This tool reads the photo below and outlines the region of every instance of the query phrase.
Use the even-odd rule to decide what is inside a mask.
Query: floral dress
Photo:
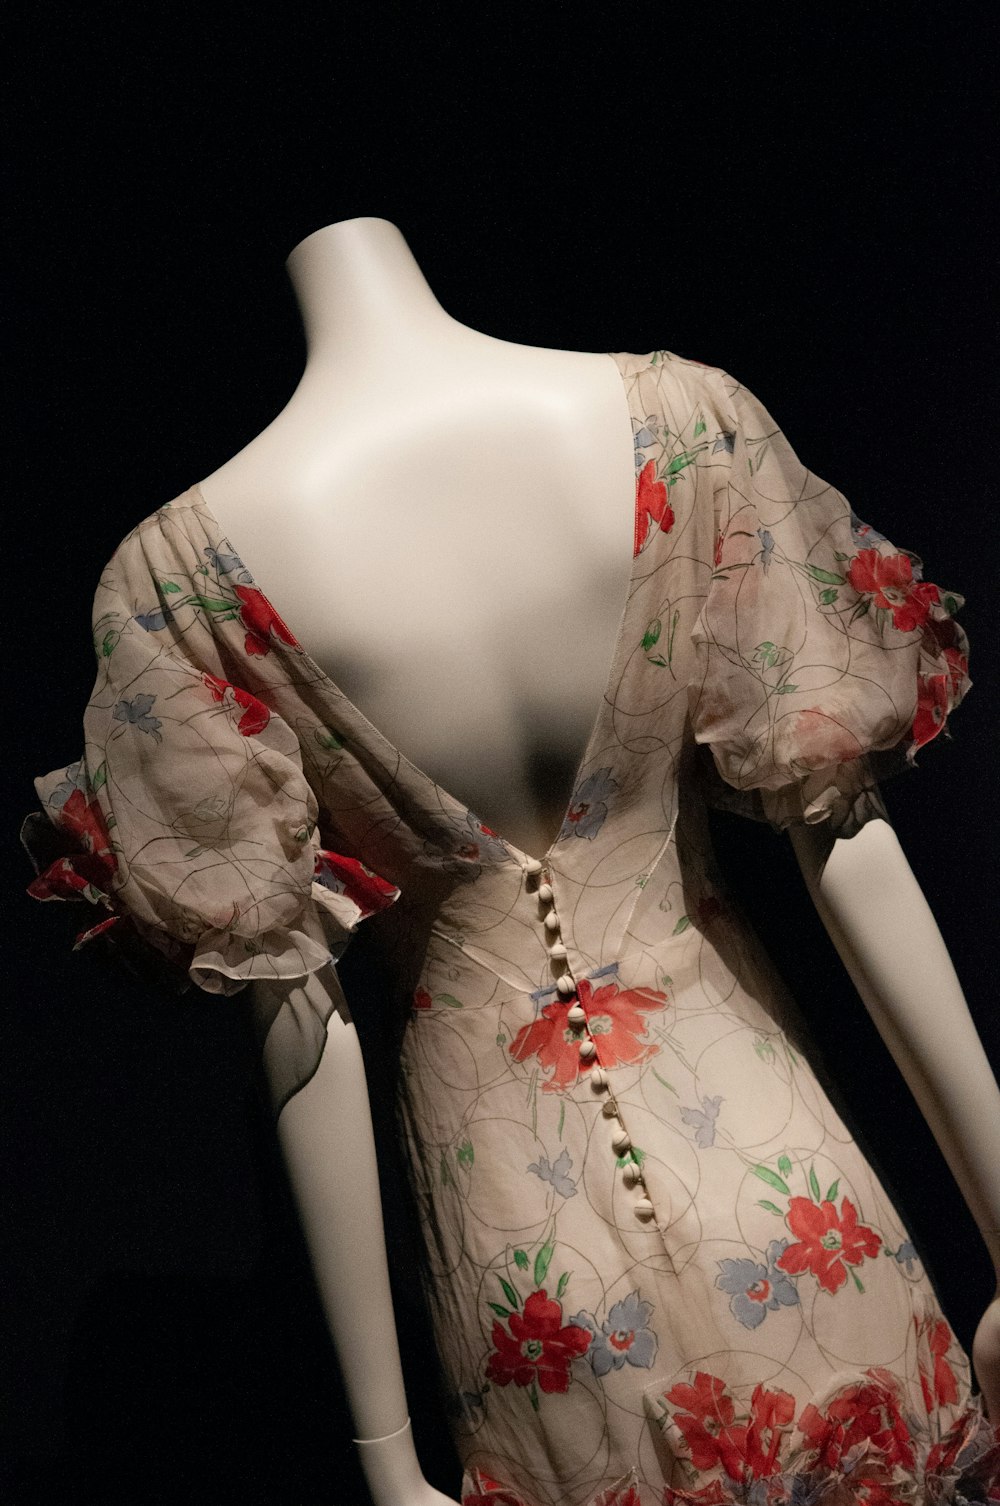
[[[1000,1443],[903,1221],[822,1087],[788,1019],[780,982],[756,935],[728,897],[708,840],[707,807],[731,810],[783,832],[794,822],[821,822],[847,840],[884,811],[877,784],[939,738],[970,685],[961,596],[926,580],[921,561],[861,520],[841,493],[806,470],[763,405],[725,371],[657,350],[613,355],[632,417],[637,475],[631,572],[606,687],[557,837],[544,855],[522,853],[394,748],[313,661],[194,485],[144,519],[122,541],[101,575],[92,612],[98,678],[85,712],[83,756],[34,781],[42,808],[24,821],[23,840],[35,862],[34,898],[89,900],[96,913],[76,942],[103,936],[207,993],[233,994],[255,980],[290,981],[334,965],[362,920],[400,1040],[399,1120],[425,1240],[425,1284],[469,1506],[675,1506],[682,1504],[1000,1499]],[[316,1069],[326,1028],[300,990],[248,990],[279,1107]]]

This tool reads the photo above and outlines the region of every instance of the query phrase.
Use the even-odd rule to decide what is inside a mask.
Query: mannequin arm
[[[794,825],[788,829],[799,866],[822,921],[860,995],[926,1119],[987,1246],[998,1276],[998,1292],[979,1326],[973,1346],[973,1364],[991,1422],[1000,1424],[1000,1095],[942,936],[892,827],[882,819],[872,819],[850,840],[828,836],[820,825]]]
[[[328,969],[289,989],[334,1004],[322,1057],[314,1076],[286,1103],[278,1118],[277,1132],[356,1429],[359,1454],[374,1506],[455,1506],[423,1478],[412,1441],[388,1276],[375,1144],[364,1067],[358,1037],[334,970]]]

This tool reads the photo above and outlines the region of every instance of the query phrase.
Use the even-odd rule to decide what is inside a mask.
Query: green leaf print
[[[951,616],[957,615],[958,605],[954,596],[948,594],[943,599],[942,603],[946,612]]]
[[[697,457],[697,451],[685,451],[671,459],[666,468],[665,474],[674,478],[679,471],[696,462]]]
[[[792,693],[798,690],[797,684],[785,683],[785,684],[775,687],[775,694],[787,694]]]
[[[679,1096],[678,1090],[661,1076],[655,1069],[650,1068],[652,1074],[663,1087],[672,1092],[675,1096]]]
[[[647,650],[655,645],[658,641],[662,631],[662,622],[660,618],[656,618],[648,626],[642,640],[642,649]]]
[[[534,1283],[536,1288],[541,1286],[549,1267],[554,1249],[554,1242],[549,1241],[545,1244],[537,1254],[534,1265]]]
[[[314,729],[314,738],[319,746],[329,750],[339,749],[344,746],[343,741],[339,736],[324,726],[320,726]]]
[[[773,668],[779,658],[779,650],[773,642],[765,641],[758,645],[755,651],[754,658],[758,658],[765,669]]]
[[[519,1299],[516,1291],[512,1285],[501,1276],[497,1276],[505,1296],[508,1302],[513,1309],[519,1308]]]
[[[778,1169],[781,1174],[786,1177],[792,1172],[792,1164],[790,1159],[787,1155],[783,1155],[778,1158],[777,1165]]]
[[[844,561],[848,560],[853,556],[840,551],[834,551],[834,557],[839,561]]]
[[[839,1178],[832,1183],[827,1191],[826,1196],[827,1201],[833,1202],[836,1197],[839,1187]]]
[[[107,775],[106,766],[106,762],[102,762],[95,773],[92,782],[92,787],[95,791],[102,787],[106,782]]]
[[[782,1210],[769,1200],[758,1200],[758,1205],[766,1210],[783,1218],[785,1216]]]
[[[787,1196],[791,1195],[790,1189],[785,1181],[776,1173],[760,1163],[751,1167],[752,1172],[776,1190]]]
[[[464,1007],[462,1002],[449,993],[439,993],[434,996],[434,1001],[442,1003],[449,1007],[460,1009]]]
[[[808,1179],[811,1192],[815,1201],[820,1202],[821,1198],[820,1186],[813,1166],[811,1164]]]
[[[567,1271],[562,1274],[559,1279],[556,1290],[556,1298],[561,1299],[564,1294],[570,1278],[571,1273]]]
[[[170,594],[180,592],[180,586],[171,581],[157,581],[156,583],[158,588],[161,592]]]
[[[565,1101],[563,1101],[560,1106],[560,1112],[557,1133],[557,1135],[561,1140],[563,1131],[565,1118]]]
[[[528,1394],[532,1408],[537,1412],[539,1409],[539,1396],[538,1392],[537,1379],[533,1378],[530,1385]]]
[[[865,1288],[853,1267],[849,1265],[847,1268],[853,1280],[857,1290],[862,1294],[865,1292]]]
[[[206,611],[214,613],[231,611],[234,604],[229,600],[208,597],[198,594],[195,598],[200,606]]]
[[[521,1249],[514,1250],[514,1261],[517,1267],[522,1270],[527,1270],[529,1263],[527,1253]]]
[[[101,647],[101,655],[106,658],[110,657],[120,638],[120,632],[117,630],[110,630],[105,635]]]
[[[693,431],[693,437],[696,438],[706,430],[706,425],[702,417],[700,415]]]
[[[510,1310],[495,1302],[489,1301],[487,1304],[496,1315],[502,1319],[508,1319],[511,1315]]]
[[[807,564],[803,567],[813,579],[821,583],[839,586],[845,583],[844,575],[829,571],[815,565]]]
[[[839,593],[837,588],[828,587],[821,592],[819,598],[820,603],[824,605],[829,605],[836,601]]]
[[[869,612],[871,605],[871,601],[869,597],[863,597],[855,607],[849,620],[851,624],[857,619]]]
[[[683,915],[678,921],[671,935],[679,934],[691,925],[691,918],[687,915]]]
[[[465,1140],[457,1150],[456,1157],[459,1165],[470,1170],[474,1163],[474,1148],[472,1144],[469,1140]]]

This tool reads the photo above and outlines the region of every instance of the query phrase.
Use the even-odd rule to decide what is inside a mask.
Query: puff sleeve
[[[721,406],[720,426],[732,454],[727,485],[718,493],[714,555],[707,593],[692,630],[694,672],[687,687],[695,741],[712,753],[706,770],[709,803],[768,822],[778,832],[795,822],[826,822],[837,836],[849,837],[874,816],[886,816],[877,781],[914,765],[917,750],[948,730],[948,719],[970,688],[968,639],[955,617],[965,598],[925,579],[922,560],[861,520],[843,495],[806,469],[760,400],[725,373],[712,371]]]
[[[102,918],[76,936],[77,946],[107,932],[125,955],[156,953],[153,971],[213,994],[234,995],[253,980],[300,980],[340,957],[357,922],[397,899],[400,890],[353,858],[321,848],[316,796],[305,775],[298,738],[273,706],[225,678],[222,657],[208,627],[171,631],[171,614],[130,612],[136,582],[112,562],[102,574],[92,610],[98,676],[84,714],[83,757],[33,781],[42,807],[26,819],[20,835],[38,874],[27,893],[40,900],[90,900]]]

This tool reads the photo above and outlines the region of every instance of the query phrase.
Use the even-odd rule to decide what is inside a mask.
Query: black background
[[[153,31],[122,6],[84,15],[38,5],[9,48],[8,321],[14,348],[6,593],[6,1009],[4,1013],[4,1502],[198,1502],[309,1506],[365,1502],[329,1340],[258,1087],[241,999],[173,1000],[110,969],[98,948],[68,950],[83,907],[39,906],[22,893],[32,874],[16,838],[20,817],[35,805],[31,779],[80,756],[82,711],[93,681],[89,611],[99,572],[126,530],[243,447],[283,407],[300,373],[305,348],[283,260],[313,229],[358,215],[381,215],[400,227],[444,309],[474,328],[531,345],[644,352],[659,346],[727,368],[763,400],[810,468],[845,492],[863,518],[924,559],[927,578],[965,595],[974,690],[912,775],[883,788],[893,822],[947,942],[994,1066],[1000,1061],[996,1000],[995,774],[996,328],[988,278],[995,260],[996,156],[987,103],[997,33],[975,8],[611,7],[596,28],[562,4],[527,22],[502,9],[426,6],[405,22],[389,10],[343,11],[324,31],[291,7],[254,32],[245,13],[175,11]],[[787,841],[722,815],[713,824],[726,873],[804,1008],[861,1138],[902,1209],[965,1347],[994,1288],[991,1264],[940,1155],[807,899]],[[453,1495],[459,1490],[414,1274],[405,1199],[389,1136],[389,1088],[373,1065],[394,1284],[415,1433],[428,1478]],[[364,1036],[372,1009],[347,955],[342,972]]]

